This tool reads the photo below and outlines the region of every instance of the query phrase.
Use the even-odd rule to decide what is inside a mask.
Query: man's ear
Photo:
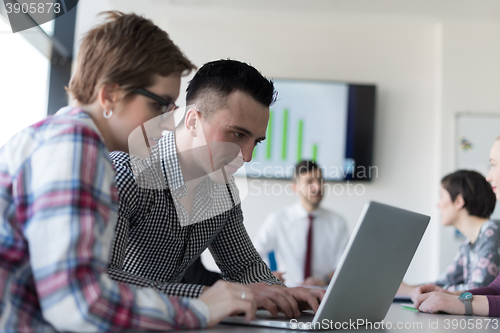
[[[106,111],[113,110],[114,109],[119,98],[119,84],[103,84],[98,88],[97,100],[102,109]]]
[[[197,137],[201,139],[205,140],[203,132],[203,130],[201,122],[201,116],[202,116],[200,112],[194,108],[189,108],[191,109],[187,110],[184,122],[185,127],[189,134],[193,137]]]
[[[456,210],[459,210],[463,208],[465,204],[465,202],[463,198],[462,194],[458,194],[453,204]]]
[[[196,109],[192,108],[191,107],[188,111],[187,109],[186,115],[184,120],[184,124],[186,129],[191,136],[196,137],[196,134],[198,122],[198,117]]]
[[[294,178],[292,180],[292,189],[295,194],[299,193],[298,192],[298,184],[297,186],[298,180]]]

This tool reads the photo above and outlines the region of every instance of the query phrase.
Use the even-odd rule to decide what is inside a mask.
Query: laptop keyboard
[[[257,310],[256,313],[256,318],[265,319],[288,319],[284,313],[279,312],[277,316],[273,316],[270,311],[264,310]],[[301,311],[301,316],[299,317],[314,317],[315,313],[311,310],[304,310],[306,311]]]

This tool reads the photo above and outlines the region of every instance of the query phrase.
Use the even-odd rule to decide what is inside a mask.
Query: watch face
[[[464,292],[460,294],[460,298],[464,300],[467,300],[472,298],[474,296],[469,292]]]

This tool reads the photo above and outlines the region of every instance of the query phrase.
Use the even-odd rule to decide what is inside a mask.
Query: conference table
[[[343,329],[323,330],[324,333],[329,331],[336,332],[353,331],[368,332],[403,332],[407,333],[416,332],[427,332],[440,333],[460,331],[489,332],[500,332],[500,318],[491,318],[487,317],[421,313],[408,310],[402,308],[400,303],[392,303],[392,304],[384,320],[376,325],[374,322],[372,327],[363,326],[356,329]],[[248,326],[220,324],[213,328],[200,330],[193,330],[188,332],[227,333],[280,333],[298,331],[300,330],[293,330]],[[129,331],[132,332],[141,332],[139,331]]]

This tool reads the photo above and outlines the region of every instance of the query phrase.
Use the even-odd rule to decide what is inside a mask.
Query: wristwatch
[[[465,315],[469,315],[470,316],[473,314],[472,309],[472,303],[473,297],[472,293],[468,292],[464,292],[459,295],[458,299],[464,304],[465,308]]]

